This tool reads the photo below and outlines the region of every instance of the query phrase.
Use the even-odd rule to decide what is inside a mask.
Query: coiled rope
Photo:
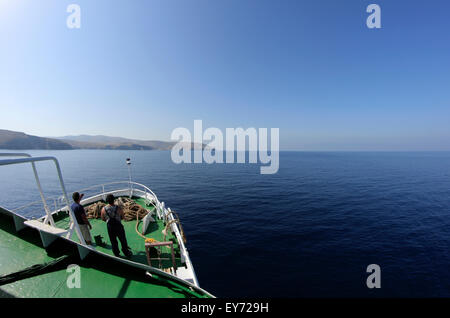
[[[180,231],[184,244],[186,244],[186,238],[180,221],[178,216],[174,211],[170,211],[165,217],[166,225],[163,231],[162,232],[164,235],[163,241],[165,242],[166,240],[167,232],[171,224],[175,223],[179,223],[178,224],[180,228]],[[137,211],[136,218],[136,224],[135,229],[136,233],[140,236],[147,242],[151,243],[158,242],[158,241],[152,238],[149,238],[142,234],[138,231],[138,227],[140,222],[139,217],[139,211]],[[168,222],[168,218],[170,214],[174,214],[177,218],[169,221]],[[156,210],[156,206],[152,203],[151,203],[155,208]]]
[[[174,211],[171,210],[166,216],[165,219],[167,224],[164,230],[163,231],[164,237],[164,241],[166,236],[168,227],[173,223],[177,223],[179,225],[180,231],[184,244],[187,242],[185,234],[179,218],[178,214]],[[168,222],[168,218],[170,214],[176,215],[174,216],[176,217],[175,219]]]

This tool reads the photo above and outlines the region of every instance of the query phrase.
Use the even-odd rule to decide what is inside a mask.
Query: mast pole
[[[133,190],[132,186],[131,169],[131,159],[129,158],[127,158],[126,161],[128,167],[129,179],[130,196],[131,198],[132,194],[132,190]]]

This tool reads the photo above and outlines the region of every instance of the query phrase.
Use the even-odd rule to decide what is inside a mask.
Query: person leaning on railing
[[[79,225],[80,230],[84,238],[84,239],[88,245],[92,245],[92,240],[90,232],[90,229],[92,229],[92,227],[86,215],[84,208],[80,203],[81,199],[83,198],[84,194],[79,195],[79,192],[74,192],[72,196],[74,202],[71,206],[71,208],[74,214]]]

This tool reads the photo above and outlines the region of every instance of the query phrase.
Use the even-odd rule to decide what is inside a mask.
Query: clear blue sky
[[[14,130],[42,136],[57,136],[73,134],[100,134],[133,138],[169,140],[173,129],[181,126],[193,130],[193,119],[202,119],[205,127],[275,127],[280,128],[281,149],[289,150],[450,150],[450,2],[446,0],[413,1],[399,0],[380,1],[344,0],[278,0],[134,0],[0,0],[0,128]],[[368,29],[366,7],[372,3],[380,4],[382,11],[382,30]],[[81,29],[68,29],[66,7],[73,2],[81,6]]]

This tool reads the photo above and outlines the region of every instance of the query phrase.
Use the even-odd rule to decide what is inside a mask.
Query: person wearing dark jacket
[[[84,194],[79,194],[78,192],[74,192],[72,196],[74,202],[71,206],[71,208],[74,214],[78,224],[81,232],[85,241],[87,245],[92,245],[92,240],[90,232],[90,229],[92,229],[92,227],[86,215],[84,208],[80,203],[81,199],[82,199]]]

